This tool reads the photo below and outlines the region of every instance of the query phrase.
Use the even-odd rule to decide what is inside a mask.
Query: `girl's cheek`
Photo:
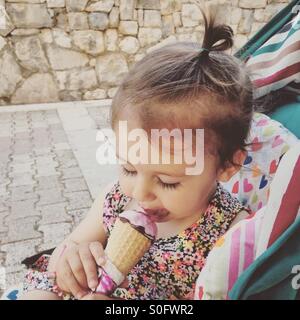
[[[133,178],[132,177],[130,178],[131,180],[129,181],[128,177],[126,177],[122,175],[120,175],[119,180],[120,187],[123,192],[126,196],[131,197],[132,191],[132,187],[133,181],[132,183]]]

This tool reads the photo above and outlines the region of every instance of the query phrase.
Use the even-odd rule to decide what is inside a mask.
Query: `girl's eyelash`
[[[177,183],[169,184],[165,183],[160,180],[158,180],[159,185],[163,188],[166,189],[173,190],[177,188],[180,184],[181,183]]]
[[[162,188],[172,190],[176,189],[180,184],[181,183],[166,183],[162,182],[159,178],[158,180],[158,183]],[[122,166],[122,171],[124,175],[129,176],[134,176],[136,175],[136,171],[130,171],[123,167]]]
[[[123,175],[124,174],[128,176],[132,176],[136,175],[136,172],[134,171],[130,171],[123,167],[122,168]]]

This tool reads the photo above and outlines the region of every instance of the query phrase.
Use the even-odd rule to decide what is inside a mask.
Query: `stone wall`
[[[193,0],[104,0],[100,1],[90,0],[0,0],[0,105],[80,100],[89,100],[111,98],[124,75],[135,61],[139,60],[148,52],[159,46],[176,41],[185,40],[201,41],[203,32],[203,20],[199,9]],[[285,6],[288,0],[219,0],[220,15],[219,19],[231,25],[236,34],[235,49],[240,47],[275,14]],[[210,3],[216,0],[204,1]]]

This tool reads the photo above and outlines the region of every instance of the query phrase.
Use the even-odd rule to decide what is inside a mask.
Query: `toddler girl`
[[[182,42],[166,46],[148,54],[131,69],[119,88],[112,102],[111,117],[111,125],[117,136],[117,147],[120,142],[118,137],[119,124],[125,120],[129,131],[140,128],[148,134],[154,129],[179,129],[181,133],[186,129],[191,129],[195,138],[196,129],[204,129],[204,168],[201,174],[187,174],[188,164],[184,161],[180,163],[138,163],[128,150],[134,146],[129,141],[128,146],[122,145],[117,156],[123,160],[118,181],[104,191],[96,200],[87,216],[63,243],[56,248],[48,263],[47,257],[40,258],[26,278],[24,299],[59,299],[68,293],[74,298],[106,299],[104,295],[88,294],[97,284],[97,266],[102,265],[105,260],[103,249],[119,214],[125,210],[141,208],[157,223],[158,237],[149,250],[129,274],[121,287],[116,289],[110,298],[133,299],[154,299],[193,298],[195,282],[205,262],[206,257],[217,240],[237,221],[245,217],[249,213],[237,200],[221,187],[220,182],[229,180],[240,168],[246,158],[245,145],[252,116],[252,89],[250,80],[240,61],[225,52],[233,46],[233,32],[229,26],[216,24],[214,14],[204,15],[205,27],[204,39],[201,46],[196,43]],[[161,156],[165,149],[150,143],[149,149]],[[172,159],[178,150],[174,139],[171,152]],[[192,152],[198,154],[196,150],[197,144],[192,143]]]

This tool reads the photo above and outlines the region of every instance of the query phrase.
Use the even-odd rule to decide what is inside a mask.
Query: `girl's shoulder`
[[[214,196],[210,203],[211,206],[214,206],[219,209],[226,213],[226,212],[231,214],[235,217],[240,214],[245,214],[245,212],[250,213],[251,213],[251,210],[246,206],[241,203],[239,199],[238,199],[233,195],[219,183],[218,183],[215,195]]]
[[[125,195],[126,194],[122,191],[118,180],[111,183],[107,188],[103,205],[103,224],[106,231],[109,234],[114,224],[116,219],[120,213],[122,213],[131,202],[131,198]]]

